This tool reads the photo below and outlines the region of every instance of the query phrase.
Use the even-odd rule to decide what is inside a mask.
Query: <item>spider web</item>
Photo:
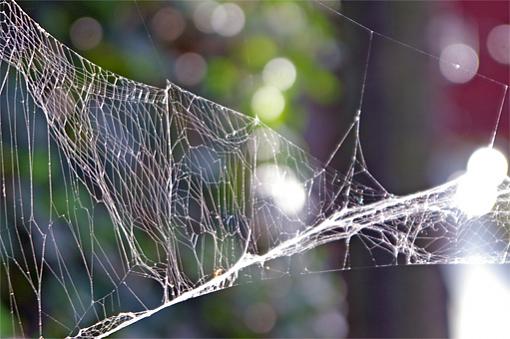
[[[475,253],[485,262],[507,263],[510,233],[507,221],[510,186],[507,178],[498,189],[498,201],[492,212],[478,218],[469,218],[453,204],[458,180],[406,196],[391,195],[368,172],[358,136],[363,96],[346,134],[326,164],[321,163],[256,119],[204,99],[168,82],[166,88],[156,88],[118,76],[80,57],[49,35],[12,1],[1,1],[0,67],[1,95],[0,133],[1,195],[0,220],[1,290],[8,302],[13,335],[29,336],[62,333],[71,337],[104,337],[173,304],[235,285],[241,280],[288,273],[290,257],[335,240],[345,243],[341,270],[350,268],[350,243],[360,242],[374,265],[455,263],[464,261]],[[354,146],[346,150],[353,160],[342,174],[327,165],[350,137]],[[33,310],[20,305],[19,294],[28,290],[33,300]],[[304,195],[298,210],[286,203],[302,191]],[[161,299],[153,300],[146,290],[159,289]],[[34,185],[34,176],[46,177],[46,186]],[[380,36],[366,28],[368,44]],[[52,294],[64,295],[65,303],[54,298]],[[371,51],[367,49],[365,79]],[[25,314],[38,314],[38,319],[27,319]]]

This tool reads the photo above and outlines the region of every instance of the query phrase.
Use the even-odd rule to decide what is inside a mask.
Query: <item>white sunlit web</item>
[[[366,28],[368,47],[358,110],[346,134],[355,138],[351,165],[343,175],[327,166],[344,145],[344,138],[324,166],[258,120],[192,94],[169,82],[165,88],[156,88],[118,76],[82,58],[49,35],[12,1],[2,1],[0,16],[1,133],[0,154],[2,199],[0,219],[1,287],[6,289],[14,335],[34,336],[30,329],[37,328],[37,335],[44,336],[50,329],[71,337],[104,337],[174,304],[228,287],[245,278],[253,280],[272,272],[286,274],[289,267],[275,262],[333,241],[345,242],[342,270],[350,267],[349,243],[361,241],[374,266],[398,264],[403,256],[407,264],[456,263],[476,254],[486,262],[509,263],[508,203],[510,187],[506,172],[497,183],[493,206],[480,216],[473,218],[455,204],[460,180],[405,196],[391,195],[368,173],[359,138],[359,126],[373,38],[387,38]],[[14,276],[23,278],[23,287],[31,289],[39,318],[29,325],[18,302]],[[147,286],[161,290],[158,301],[146,297]],[[33,184],[34,175],[48,177],[44,189]],[[50,293],[62,293],[58,306]],[[49,214],[38,208],[39,204],[49,205]],[[67,309],[57,317],[54,308]],[[234,31],[223,29],[224,36]]]

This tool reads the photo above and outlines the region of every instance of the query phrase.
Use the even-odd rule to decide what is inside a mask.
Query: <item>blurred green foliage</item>
[[[333,107],[342,101],[342,86],[339,75],[343,51],[337,46],[340,33],[324,12],[309,2],[275,1],[242,1],[236,2],[244,12],[245,23],[241,33],[228,38],[214,33],[203,33],[196,26],[192,16],[202,1],[26,1],[21,6],[56,38],[74,49],[69,29],[80,17],[92,17],[101,24],[103,35],[101,41],[94,48],[77,52],[100,66],[129,78],[164,88],[166,78],[198,94],[250,115],[254,114],[251,105],[252,96],[263,84],[262,71],[269,61],[277,57],[286,57],[296,67],[297,79],[290,89],[282,91],[285,101],[285,109],[279,118],[267,123],[302,146],[306,145],[301,135],[305,131],[310,106]],[[320,305],[296,303],[300,293],[316,293],[311,290],[296,290],[289,285],[279,296],[272,296],[271,291],[254,284],[249,295],[230,293],[222,298],[212,299],[208,302],[192,304],[194,317],[187,322],[179,316],[161,322],[146,333],[129,327],[118,336],[182,336],[207,335],[227,337],[279,336],[300,335],[300,327],[306,334],[320,336],[304,319],[319,311]],[[271,303],[276,310],[285,309],[285,319],[278,322],[270,333],[257,333],[246,325],[243,312],[252,304],[261,300]],[[190,52],[198,53],[206,60],[207,68],[204,78],[197,85],[189,86],[178,82],[175,64],[180,55]],[[176,11],[185,19],[185,28],[178,38],[170,42],[158,38],[150,22],[160,10],[168,7]],[[35,154],[33,179],[37,186],[47,187],[48,177],[47,154]],[[63,187],[54,187],[53,204],[57,211],[71,210],[75,217],[86,219],[87,215],[75,206],[69,206]],[[0,305],[0,326],[2,336],[9,336],[8,311],[5,306]],[[112,248],[117,240],[99,224],[95,229],[95,236],[104,239],[111,236]],[[39,200],[41,208],[48,208],[50,204],[47,192],[41,190]],[[342,294],[341,289],[327,302],[331,304],[342,303]],[[95,212],[98,220],[108,220],[106,213],[99,209]],[[80,190],[84,202],[89,198],[84,190]],[[52,165],[54,171],[59,171],[56,159]],[[197,324],[211,332],[202,333]],[[324,51],[330,49],[332,53],[324,55]],[[55,285],[55,296],[60,296]],[[47,326],[58,328],[56,323]],[[80,234],[85,239],[91,235]],[[86,285],[87,281],[75,283]]]

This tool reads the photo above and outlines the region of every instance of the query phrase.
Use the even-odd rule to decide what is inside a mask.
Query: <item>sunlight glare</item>
[[[502,183],[506,176],[508,168],[508,164],[504,155],[499,151],[493,148],[485,147],[477,150],[470,156],[467,166],[467,171],[460,179],[454,199],[456,206],[470,217],[483,215],[491,211],[497,200],[498,186]]]

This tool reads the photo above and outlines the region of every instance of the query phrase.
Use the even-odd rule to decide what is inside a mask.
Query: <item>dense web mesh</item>
[[[347,133],[355,146],[344,150],[353,156],[350,165],[343,174],[322,165],[301,149],[266,126],[262,122],[192,94],[169,82],[165,89],[134,82],[107,71],[77,55],[47,34],[12,1],[1,1],[0,69],[0,166],[1,172],[0,253],[2,294],[7,293],[15,335],[44,336],[48,332],[77,337],[103,337],[175,303],[231,286],[244,278],[255,279],[271,273],[286,274],[289,257],[331,241],[343,241],[342,269],[350,268],[350,243],[359,242],[374,265],[453,263],[475,256],[486,262],[509,263],[510,232],[507,221],[510,186],[507,179],[499,187],[497,204],[489,214],[471,219],[454,206],[457,181],[403,197],[389,194],[367,171],[359,139],[360,106]],[[18,289],[31,290],[34,310],[20,308],[17,297]],[[46,187],[33,186],[34,175],[46,178]],[[154,301],[145,291],[159,288],[161,297]],[[68,310],[63,318],[56,318],[55,308]],[[53,292],[65,296],[65,304],[52,298]],[[287,203],[289,199],[299,199],[299,210]],[[31,311],[39,319],[25,319]],[[374,36],[369,31],[370,44]]]

